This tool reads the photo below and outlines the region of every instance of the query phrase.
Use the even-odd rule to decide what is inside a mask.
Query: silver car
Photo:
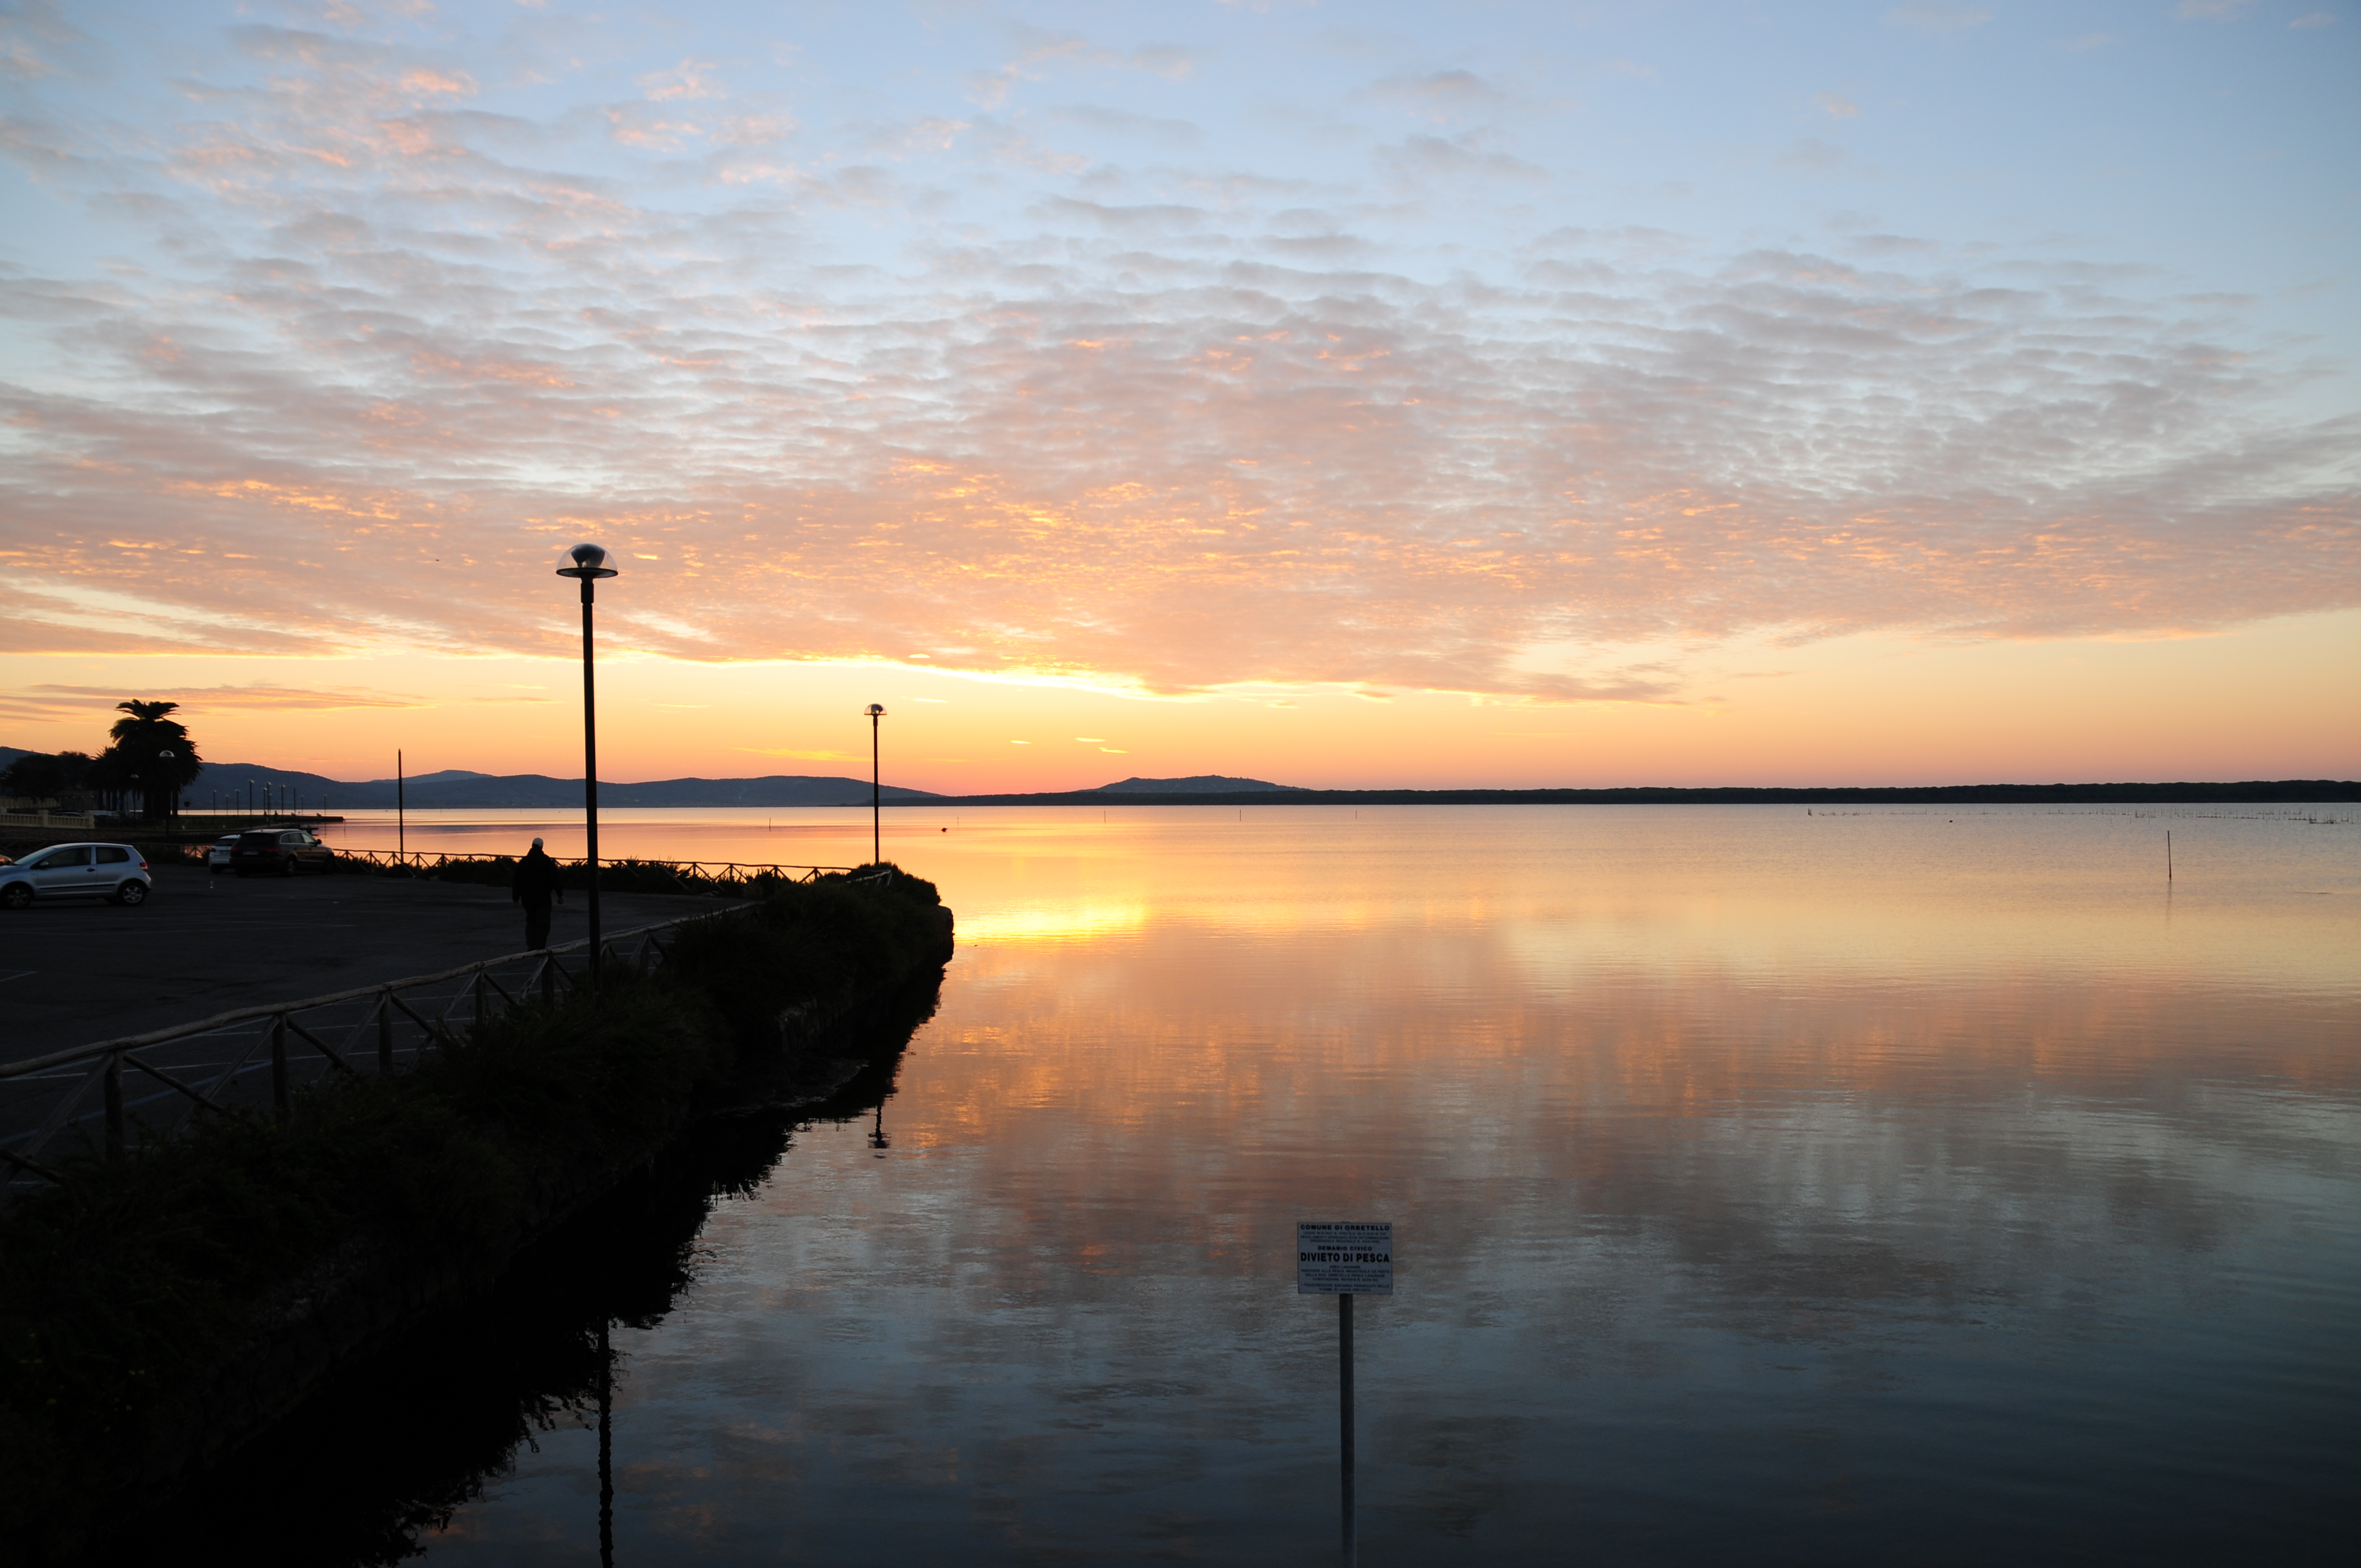
[[[135,846],[116,843],[84,843],[55,846],[0,868],[0,907],[21,910],[36,903],[86,896],[104,897],[122,905],[137,906],[145,903],[152,887],[148,863]]]
[[[231,853],[240,836],[234,834],[218,839],[206,851],[205,861],[212,874],[217,875],[230,871],[232,866]]]

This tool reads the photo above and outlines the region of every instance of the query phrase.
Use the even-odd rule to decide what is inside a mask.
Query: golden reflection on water
[[[1983,808],[1950,815],[1913,809],[1815,816],[1785,806],[1622,807],[898,808],[884,814],[886,856],[939,883],[968,935],[1060,940],[1174,923],[1291,938],[1300,932],[1482,928],[1541,963],[1613,961],[1663,974],[1700,960],[1732,972],[1883,979],[2006,968],[2244,979],[2278,987],[2345,990],[2361,923],[2361,822],[2354,807]],[[855,864],[869,858],[866,810],[609,810],[600,820],[605,854],[713,861]],[[412,813],[410,848],[515,853],[536,833],[561,857],[582,851],[579,815],[544,812]],[[363,812],[328,836],[348,847],[391,847],[391,814]],[[2176,878],[2165,880],[2164,833],[2176,833]]]

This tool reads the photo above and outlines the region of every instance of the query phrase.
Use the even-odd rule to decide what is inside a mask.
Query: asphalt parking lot
[[[354,875],[244,880],[187,868],[157,866],[152,898],[137,909],[85,899],[0,913],[0,1063],[153,1029],[244,1006],[291,1000],[436,970],[522,949],[523,917],[504,889]],[[609,935],[712,906],[710,899],[679,895],[609,894],[602,895],[603,925]],[[561,944],[587,937],[587,908],[577,894],[555,909],[550,942]]]

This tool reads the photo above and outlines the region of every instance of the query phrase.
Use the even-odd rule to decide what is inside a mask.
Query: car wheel
[[[115,892],[113,901],[120,905],[136,907],[145,903],[149,892],[148,884],[137,880],[129,880],[121,884]]]
[[[35,894],[30,884],[16,882],[0,890],[0,905],[11,909],[21,909],[29,907],[35,902]]]
[[[296,873],[297,868],[295,861],[291,857],[281,861],[281,876],[285,879],[292,879]]]

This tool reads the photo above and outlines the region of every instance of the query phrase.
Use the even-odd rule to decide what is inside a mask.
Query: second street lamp
[[[616,569],[605,565],[607,552],[594,544],[581,543],[571,550],[572,566],[557,568],[557,575],[579,580],[583,623],[583,720],[586,762],[585,796],[588,883],[588,907],[590,972],[595,980],[600,968],[602,938],[598,883],[598,795],[595,735],[595,694],[593,666],[593,610],[595,580],[618,576]]]
[[[879,756],[879,721],[886,711],[882,705],[871,703],[865,710],[873,723],[873,865],[882,864],[881,840],[879,822],[880,790],[878,760]]]

